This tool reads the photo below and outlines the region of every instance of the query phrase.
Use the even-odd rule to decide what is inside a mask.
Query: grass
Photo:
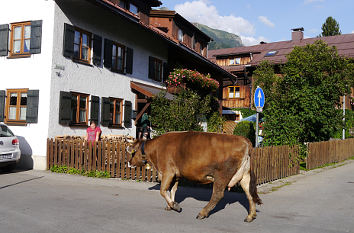
[[[300,170],[307,171],[313,170],[316,169],[323,168],[327,167],[334,166],[334,168],[339,167],[345,165],[343,164],[337,164],[340,162],[327,163],[312,169],[307,169],[306,167],[306,163],[305,161],[301,161],[299,165],[300,165]],[[343,162],[347,160],[354,160],[354,156],[351,157],[343,161],[339,161],[342,162]]]
[[[53,172],[58,173],[70,174],[79,175],[90,177],[103,178],[110,178],[110,174],[108,172],[104,171],[90,171],[80,170],[75,168],[71,168],[66,166],[59,166],[55,165],[49,169]]]

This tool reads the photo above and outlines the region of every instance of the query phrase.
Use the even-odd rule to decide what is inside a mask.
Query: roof
[[[143,94],[148,97],[153,97],[157,95],[162,91],[166,91],[166,89],[160,88],[159,88],[152,86],[136,82],[131,81],[131,88]],[[170,94],[171,93],[166,92],[165,98],[171,100],[173,100],[174,99],[174,95]]]
[[[248,54],[252,53],[253,60],[248,65],[258,65],[262,61],[267,60],[274,64],[284,64],[287,60],[286,56],[293,50],[295,46],[304,46],[308,44],[311,44],[318,40],[322,40],[330,46],[335,46],[337,49],[340,56],[350,57],[354,57],[354,33],[350,34],[346,34],[334,36],[304,39],[297,41],[289,40],[291,41],[284,41],[269,43],[260,44],[252,46],[247,46],[232,48],[213,50],[208,51],[208,57],[210,60],[215,62],[217,57],[225,57],[235,55],[239,55]],[[242,66],[228,66],[222,67],[229,71],[238,71],[243,70],[245,66],[241,65]],[[266,53],[271,51],[277,51],[276,55],[265,57]]]
[[[110,9],[114,12],[127,19],[134,23],[136,23],[141,26],[146,30],[153,33],[164,40],[170,45],[182,52],[187,52],[192,57],[205,64],[209,66],[213,70],[219,73],[228,79],[232,80],[236,78],[235,76],[218,65],[212,62],[206,58],[186,46],[182,43],[175,39],[171,37],[166,33],[161,30],[150,25],[145,24],[141,21],[135,16],[118,6],[113,4],[108,0],[86,0],[88,1],[92,1],[98,4],[100,4]]]
[[[169,10],[151,10],[150,12],[150,16],[155,17],[160,17],[175,18],[176,21],[181,21],[181,23],[191,28],[197,33],[202,36],[205,37],[206,40],[210,41],[213,39],[203,32],[192,23],[187,20],[182,16],[175,11]]]

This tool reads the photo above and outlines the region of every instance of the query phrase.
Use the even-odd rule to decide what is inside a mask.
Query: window
[[[119,6],[122,8],[126,9],[128,7],[126,5],[126,1],[124,0],[119,0]]]
[[[30,53],[31,30],[31,22],[23,22],[25,23],[20,23],[12,24],[11,27],[11,35],[10,52],[10,56],[29,55]]]
[[[124,64],[125,50],[125,46],[115,43],[113,43],[112,48],[112,70],[119,71],[119,72],[123,72],[124,70]]]
[[[229,91],[228,98],[240,98],[240,86],[229,86],[228,89]]]
[[[75,29],[74,42],[74,59],[88,63],[90,63],[91,43],[91,33],[87,32],[84,31],[79,29]]]
[[[71,110],[72,108],[71,115],[71,123],[74,124],[83,124],[87,125],[88,123],[88,111],[89,95],[85,94],[77,93],[72,93],[71,98]]]
[[[111,122],[113,126],[121,126],[122,124],[122,109],[123,101],[122,99],[110,98],[110,110]]]
[[[233,58],[229,59],[229,65],[240,65],[241,63],[241,58]]]
[[[6,111],[5,115],[6,119],[5,122],[8,123],[25,123],[26,121],[27,100],[27,93],[28,89],[9,89],[8,91],[7,89]]]
[[[279,51],[270,51],[266,53],[265,57],[275,56],[278,52]]]
[[[149,78],[159,82],[162,82],[162,61],[159,59],[153,57],[149,57]]]
[[[138,14],[138,7],[135,5],[131,3],[130,4],[129,11],[136,15]]]
[[[178,40],[182,42],[183,42],[184,33],[183,32],[181,29],[178,29]]]

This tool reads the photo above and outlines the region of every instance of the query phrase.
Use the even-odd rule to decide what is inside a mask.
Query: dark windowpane
[[[27,93],[21,93],[21,101],[20,105],[27,105]]]
[[[82,45],[87,47],[89,42],[88,39],[88,35],[83,33],[82,36]]]
[[[11,93],[10,96],[10,105],[17,105],[17,93]]]
[[[80,32],[76,31],[75,32],[74,43],[76,44],[80,44]]]
[[[235,91],[238,92],[240,91],[240,87],[235,87]]]
[[[80,52],[79,45],[75,44],[74,45],[74,57],[76,58],[80,58]]]
[[[130,3],[130,9],[129,7],[130,12],[135,13],[133,14],[137,14],[138,13],[138,9],[137,6],[133,5],[135,4]]]
[[[119,2],[119,6],[123,8],[126,8],[126,2],[124,0],[120,0]]]
[[[82,109],[80,109],[79,120],[79,122],[86,122],[86,110]]]
[[[81,59],[84,60],[88,60],[88,48],[84,47],[82,47],[82,55]]]
[[[85,97],[80,97],[80,108],[86,108],[86,102],[87,98]]]

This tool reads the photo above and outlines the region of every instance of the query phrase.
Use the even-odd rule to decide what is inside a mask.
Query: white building
[[[1,0],[0,8],[0,121],[4,121],[19,137],[23,160],[35,169],[46,169],[46,139],[61,135],[84,135],[90,119],[98,121],[103,134],[124,135],[136,136],[136,130],[132,112],[141,110],[138,99],[142,95],[149,97],[163,88],[162,82],[167,73],[167,63],[170,58],[172,49],[180,51],[179,57],[189,55],[199,63],[203,62],[203,69],[210,68],[214,72],[227,75],[227,72],[211,63],[205,58],[185,48],[162,33],[149,27],[149,13],[152,8],[162,4],[157,0],[122,0],[118,1],[94,0]]]

